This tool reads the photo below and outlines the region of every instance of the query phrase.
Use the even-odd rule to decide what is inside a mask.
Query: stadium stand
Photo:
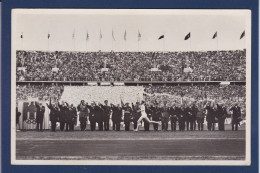
[[[94,100],[97,103],[103,103],[105,99],[114,104],[118,104],[122,101],[132,103],[136,101],[140,101],[144,99],[147,105],[158,105],[162,108],[166,104],[168,108],[174,105],[180,107],[183,105],[190,106],[194,103],[202,103],[211,102],[214,108],[216,104],[223,105],[227,111],[236,104],[241,108],[241,115],[245,118],[246,102],[246,87],[245,83],[246,77],[246,50],[237,50],[233,51],[212,51],[190,52],[77,52],[57,51],[53,52],[39,51],[16,51],[16,98],[21,108],[23,102],[28,102],[37,100],[45,105],[51,99],[53,104],[64,101],[74,105],[78,105],[81,99],[91,104]],[[113,87],[117,81],[122,86],[111,89],[103,89],[106,87]],[[113,98],[107,96],[114,89],[115,93],[110,94]],[[92,81],[95,87],[89,86]],[[97,86],[103,83],[105,83],[105,86]],[[49,120],[45,119],[47,125]]]
[[[53,52],[33,51],[17,51],[17,72],[16,70],[17,81],[178,81],[245,81],[246,77],[245,64],[246,66],[246,50],[237,50],[235,51],[215,51],[193,52],[73,52],[57,51]]]

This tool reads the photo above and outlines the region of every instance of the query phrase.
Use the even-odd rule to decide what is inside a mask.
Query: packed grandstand
[[[53,52],[41,51],[17,51],[16,56],[16,67],[17,65],[16,77],[17,81],[245,81],[246,75],[246,50],[226,51],[213,51],[191,52],[79,52],[57,51]]]
[[[190,103],[195,101],[208,100],[224,104],[227,107],[231,107],[234,103],[238,103],[244,113],[245,109],[246,88],[245,84],[246,72],[246,50],[226,51],[181,52],[82,52],[77,52],[57,51],[53,52],[35,51],[17,51],[16,56],[16,77],[17,83],[16,88],[17,100],[21,100],[25,101],[31,98],[36,98],[40,101],[46,102],[51,98],[56,101],[60,101],[65,86],[72,85],[68,83],[77,81],[80,87],[83,82],[90,81],[101,82],[105,81],[114,82],[118,81],[123,82],[131,81],[134,83],[145,81],[147,85],[142,85],[144,90],[143,97],[151,106],[155,101],[162,106],[166,101],[168,105],[176,104],[176,98],[181,98],[183,102]],[[232,85],[221,85],[222,81],[232,81]],[[185,81],[187,85],[179,85]],[[202,82],[194,86],[194,82]],[[101,88],[100,93],[104,92]],[[217,81],[217,83],[210,83]]]

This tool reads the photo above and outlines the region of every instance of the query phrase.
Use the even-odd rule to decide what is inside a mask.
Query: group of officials
[[[95,132],[97,123],[99,131],[109,131],[109,122],[112,121],[114,131],[120,131],[120,125],[122,121],[124,124],[125,131],[130,131],[130,124],[132,121],[134,125],[133,129],[137,129],[137,120],[141,117],[140,102],[136,102],[136,104],[123,103],[115,105],[111,104],[109,106],[106,99],[103,104],[99,103],[100,104],[93,103],[90,105],[83,100],[80,103],[76,108],[73,104],[70,105],[65,102],[55,104],[51,103],[51,98],[49,104],[47,102],[47,106],[50,110],[51,131],[56,131],[56,125],[59,121],[61,131],[73,131],[77,121],[77,116],[79,116],[80,128],[81,131],[86,130],[88,119],[90,123],[90,130]],[[210,131],[214,131],[217,123],[219,131],[224,131],[225,127],[224,123],[228,115],[228,111],[232,112],[231,120],[232,130],[238,130],[238,126],[241,120],[241,110],[237,103],[230,110],[219,104],[212,105],[209,101],[205,105],[201,104],[184,104],[180,106],[175,106],[169,107],[165,104],[163,107],[159,107],[157,103],[155,106],[147,105],[144,108],[149,119],[153,121],[161,121],[161,131],[169,131],[167,130],[176,131],[177,129],[177,124],[179,127],[179,131],[191,131],[196,130],[196,126],[199,131],[203,131],[205,118],[207,122],[207,129]],[[40,104],[36,103],[36,124],[37,122],[36,128],[38,131],[42,131],[42,127],[45,109],[45,107]],[[149,131],[150,125],[146,120],[143,120],[145,131]],[[153,127],[154,131],[159,131],[159,125],[154,122]],[[19,120],[20,113],[16,109],[16,113]],[[167,128],[170,121],[171,129]]]

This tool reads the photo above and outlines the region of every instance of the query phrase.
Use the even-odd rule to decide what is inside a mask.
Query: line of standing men
[[[62,102],[62,104],[56,103],[58,104],[52,104],[50,99],[49,105],[47,102],[47,106],[50,110],[50,111],[51,131],[56,131],[56,122],[60,122],[60,129],[62,132],[65,128],[66,130],[67,131],[73,131],[77,120],[77,111],[73,104],[70,105],[66,102]]]
[[[220,104],[212,105],[208,102],[205,106],[201,104],[197,105],[195,104],[191,104],[188,106],[185,104],[178,107],[174,105],[171,107],[167,107],[166,104],[162,107],[159,107],[157,103],[155,106],[146,106],[146,111],[148,118],[154,121],[162,121],[162,131],[168,131],[168,125],[170,121],[172,131],[177,131],[177,123],[179,126],[179,131],[186,131],[184,130],[191,131],[196,130],[197,125],[199,131],[204,131],[204,119],[206,116],[207,126],[208,130],[211,131],[215,130],[215,126],[217,122],[220,131],[225,131],[225,120],[228,115],[226,108]],[[107,102],[109,101],[105,100],[105,105],[92,103],[90,106],[82,100],[81,103],[78,107],[85,105],[89,110],[85,117],[82,121],[80,119],[81,124],[85,124],[82,130],[85,130],[86,126],[87,118],[89,116],[91,128],[92,132],[96,128],[95,126],[97,121],[99,127],[98,129],[102,131],[103,129],[103,123],[105,128],[104,130],[109,131],[109,121],[111,118],[113,125],[113,130],[120,131],[120,123],[123,121],[125,125],[125,130],[128,131],[130,130],[130,123],[133,122],[135,130],[137,126],[137,121],[141,115],[140,106],[139,102],[130,106],[129,103],[124,104],[122,101],[121,105],[116,106],[112,104],[108,106]],[[229,110],[233,112],[232,117],[232,130],[237,130],[241,115],[241,111],[237,104]],[[148,122],[144,121],[144,130],[148,132],[150,126]],[[154,130],[157,131],[159,130],[159,124],[153,124]]]
[[[98,131],[109,131],[109,122],[112,121],[113,126],[113,130],[120,131],[120,123],[123,121],[125,125],[125,131],[130,131],[130,123],[134,122],[134,130],[137,126],[137,121],[141,115],[140,106],[139,102],[130,106],[129,103],[124,104],[123,102],[119,105],[108,104],[107,100],[104,101],[104,105],[99,103],[99,105],[93,102],[90,106],[83,99],[76,109],[72,104],[70,105],[65,102],[55,104],[51,104],[51,98],[50,101],[47,105],[50,110],[51,131],[56,131],[56,122],[60,122],[60,130],[73,131],[77,120],[77,110],[79,113],[80,129],[82,131],[86,130],[88,118],[89,118],[91,131],[96,130],[96,124],[98,124]],[[146,111],[148,118],[154,121],[162,121],[162,131],[168,131],[168,125],[170,121],[172,131],[177,131],[177,124],[179,127],[179,131],[185,131],[185,126],[187,131],[191,131],[196,130],[196,124],[200,131],[204,130],[204,117],[206,117],[207,125],[208,130],[212,131],[215,130],[215,124],[218,123],[219,131],[224,131],[225,129],[224,123],[227,116],[227,109],[221,105],[217,104],[213,106],[209,102],[205,106],[193,104],[188,106],[184,104],[179,107],[174,105],[171,107],[167,107],[165,103],[164,107],[159,107],[157,103],[153,106],[146,105]],[[241,111],[239,106],[236,104],[229,110],[233,112],[232,117],[232,130],[238,130],[238,125],[241,120]],[[42,130],[42,124],[45,108],[37,104],[36,103],[37,111],[37,129]],[[144,121],[144,129],[148,132],[150,126],[148,122]],[[153,124],[154,130],[156,131],[160,130],[158,124]]]
[[[111,119],[113,126],[113,130],[120,131],[120,124],[123,120],[125,125],[125,130],[128,131],[130,130],[130,123],[132,120],[132,115],[133,111],[131,107],[130,108],[129,103],[124,104],[123,103],[121,107],[119,104],[116,106],[112,104],[109,107],[107,99],[104,101],[104,105],[99,103],[99,104],[94,103],[94,102],[90,105],[83,100],[82,100],[78,106],[80,126],[81,130],[82,131],[86,130],[86,125],[89,117],[91,131],[97,130],[96,129],[96,124],[98,124],[98,130],[101,131],[108,131],[109,129],[109,122]]]

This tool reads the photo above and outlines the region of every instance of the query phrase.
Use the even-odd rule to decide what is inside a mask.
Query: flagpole
[[[88,50],[88,33],[87,31],[86,40],[86,53]]]
[[[99,38],[99,51],[101,51],[101,38]]]
[[[218,38],[218,34],[217,37],[217,51],[219,51]]]
[[[88,40],[86,40],[86,53],[88,50]]]
[[[165,31],[163,35],[164,36],[163,41],[163,52],[165,52],[165,41],[166,37],[165,36]]]
[[[112,30],[112,52],[114,48],[113,42],[114,44],[113,32],[113,28]]]
[[[75,28],[74,28],[72,36],[73,44],[73,49],[75,52]]]
[[[21,48],[23,51],[23,39],[24,35],[23,37],[23,31],[22,33],[21,44]],[[20,36],[21,38],[21,35]]]
[[[48,35],[47,36],[48,40],[47,45],[48,57],[48,59],[50,55],[49,48],[49,32],[48,30]],[[57,63],[57,60],[56,61]]]
[[[114,47],[113,44],[113,37],[111,41],[112,49],[111,48],[112,52]]]
[[[141,37],[139,29],[138,30],[138,53],[139,51],[139,45],[140,37]]]
[[[246,49],[246,37],[244,35],[244,42],[243,40],[244,44],[243,49]]]
[[[139,51],[139,41],[140,41],[138,37],[138,53]]]
[[[126,51],[126,39],[125,41],[125,53]]]
[[[191,50],[191,37],[190,39],[190,52]]]
[[[165,46],[166,36],[164,39],[164,52],[166,52]]]
[[[99,51],[101,51],[101,43],[102,35],[101,30],[100,28],[99,41]]]
[[[124,41],[125,45],[124,44],[125,48],[125,53],[126,51],[126,31],[125,29],[124,37]]]
[[[241,35],[240,38],[240,42],[242,38],[243,40],[244,38],[243,43],[243,49],[247,48],[246,47],[245,43],[246,45],[246,41],[244,37],[245,37],[245,30],[244,30]]]
[[[74,34],[74,39],[73,37],[74,45],[74,52],[75,50],[75,31]]]
[[[47,50],[49,51],[49,38],[48,41],[48,46]]]
[[[49,37],[50,39],[49,35],[49,31],[48,30],[48,35],[47,36],[48,40],[47,45],[48,43],[47,47],[48,52],[49,50]]]
[[[246,49],[246,38],[244,38],[244,49]]]

